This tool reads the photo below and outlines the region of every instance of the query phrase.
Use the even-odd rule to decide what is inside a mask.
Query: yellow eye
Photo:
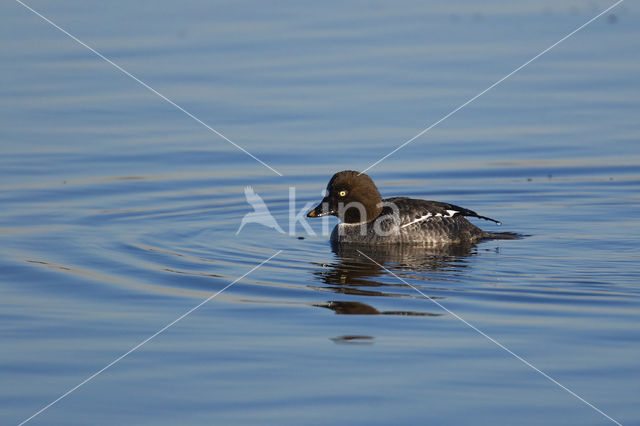
[[[346,196],[347,193],[348,192],[343,190],[339,192],[339,196],[342,197]]]

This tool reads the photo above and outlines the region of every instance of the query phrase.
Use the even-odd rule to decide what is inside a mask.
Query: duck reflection
[[[367,304],[359,302],[343,301],[332,301],[322,304],[315,304],[314,306],[327,308],[333,310],[336,314],[359,315],[394,315],[417,316],[439,316],[444,315],[439,313],[402,311],[380,311],[373,307]]]
[[[371,345],[375,342],[373,341],[374,337],[373,336],[361,335],[345,335],[339,336],[329,339],[338,344],[364,345]]]
[[[378,278],[389,274],[380,265],[393,270],[395,274],[406,279],[416,279],[441,282],[454,277],[461,270],[468,267],[467,258],[476,254],[477,250],[475,244],[445,245],[429,247],[417,247],[397,245],[391,246],[365,246],[332,244],[332,250],[337,258],[334,263],[322,265],[313,273],[316,279],[324,284],[323,286],[310,286],[316,290],[341,294],[363,296],[375,296],[417,299],[424,298],[413,290],[407,291],[407,285],[392,277],[391,280]],[[332,310],[337,314],[362,315],[440,316],[440,313],[405,311],[384,311],[362,302],[336,300],[314,305]],[[376,263],[365,257],[360,252],[373,259]],[[428,271],[432,274],[423,274]],[[441,297],[431,297],[436,299]]]

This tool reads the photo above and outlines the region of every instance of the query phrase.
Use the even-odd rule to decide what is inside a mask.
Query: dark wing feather
[[[438,204],[442,204],[446,210],[453,210],[458,211],[460,215],[467,217],[474,217],[489,221],[495,222],[496,224],[501,225],[501,222],[497,220],[484,216],[479,215],[474,211],[451,204],[437,202]]]
[[[455,205],[448,203],[403,197],[392,197],[382,201],[395,204],[401,212],[409,216],[414,215],[406,218],[408,222],[430,212],[434,216],[438,214],[445,216],[449,215],[448,211],[457,211],[453,216],[461,215],[467,217],[474,217],[494,222],[501,226],[500,221],[488,217],[482,216],[471,210]],[[391,213],[388,208],[382,213]]]

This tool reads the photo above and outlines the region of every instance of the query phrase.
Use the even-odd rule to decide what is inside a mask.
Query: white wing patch
[[[448,215],[443,215],[442,213],[438,213],[434,215],[432,213],[428,213],[408,223],[401,225],[400,228],[404,228],[413,224],[421,222],[431,217],[452,217],[459,212],[455,210],[446,210],[447,214]]]
[[[433,216],[431,213],[427,213],[427,214],[420,217],[408,223],[401,225],[400,228],[404,228],[413,224],[416,223],[420,222],[429,218]]]

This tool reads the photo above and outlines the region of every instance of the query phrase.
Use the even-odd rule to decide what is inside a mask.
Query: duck
[[[515,239],[516,233],[492,233],[484,231],[470,222],[467,217],[478,218],[501,225],[500,221],[480,215],[473,211],[456,205],[443,202],[403,197],[383,198],[371,177],[366,174],[351,170],[345,170],[334,174],[327,186],[325,196],[315,208],[308,212],[307,217],[315,218],[332,215],[338,217],[340,221],[333,230],[330,237],[331,244],[394,245],[399,244],[428,246],[443,244],[467,244],[474,243],[487,239]]]

